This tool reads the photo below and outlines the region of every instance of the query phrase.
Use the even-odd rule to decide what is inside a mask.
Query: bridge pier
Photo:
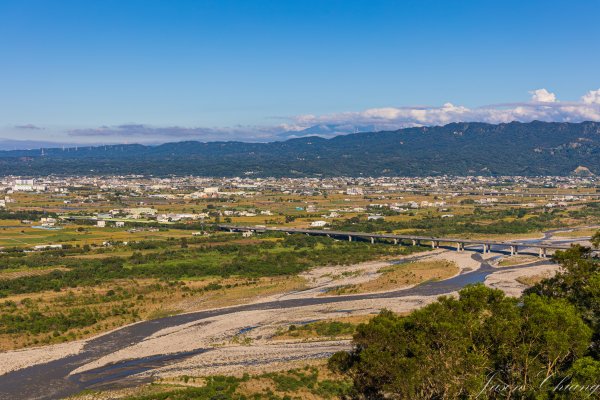
[[[431,243],[432,250],[433,249],[439,248],[439,241],[432,240]]]
[[[395,245],[399,244],[398,243],[398,239],[393,239],[394,246]]]
[[[518,255],[518,246],[516,245],[511,245],[510,248],[510,252],[511,256]]]
[[[491,246],[489,244],[485,244],[484,242],[483,247],[483,254],[485,254],[490,253],[491,249]]]
[[[420,241],[418,240],[413,239],[412,242],[412,246],[420,245]]]
[[[351,242],[352,240],[352,236],[349,235],[348,237],[348,241]]]
[[[374,244],[375,242],[375,238],[373,237],[370,238],[371,244]]]
[[[464,243],[460,242],[457,242],[456,245],[456,250],[459,252],[464,251]]]
[[[546,258],[547,256],[547,249],[542,247],[540,247],[539,250],[539,258]]]

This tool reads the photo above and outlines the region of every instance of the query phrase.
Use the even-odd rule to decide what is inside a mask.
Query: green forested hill
[[[454,123],[443,126],[411,128],[391,131],[349,134],[328,139],[309,137],[269,143],[221,142],[202,143],[193,141],[170,143],[157,146],[119,145],[65,149],[44,149],[44,156],[40,150],[6,151],[0,152],[0,174],[36,175],[55,174],[128,174],[179,175],[188,174],[212,176],[236,176],[250,173],[254,176],[329,176],[434,175],[443,174],[466,175],[567,175],[580,165],[587,167],[594,173],[600,173],[600,122],[570,123],[551,123],[535,121],[530,123],[487,124],[483,123]]]

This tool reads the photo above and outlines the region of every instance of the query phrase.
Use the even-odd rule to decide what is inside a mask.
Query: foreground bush
[[[353,351],[336,353],[330,360],[330,367],[351,377],[353,381],[352,397],[370,399],[386,398],[403,399],[559,399],[597,398],[600,394],[600,362],[598,355],[600,288],[600,267],[598,261],[592,258],[590,249],[574,247],[556,256],[563,268],[556,277],[544,281],[531,289],[519,299],[505,297],[503,292],[478,285],[468,287],[460,291],[458,298],[442,297],[436,302],[405,317],[400,317],[389,311],[384,311],[370,322],[359,326],[353,340]]]

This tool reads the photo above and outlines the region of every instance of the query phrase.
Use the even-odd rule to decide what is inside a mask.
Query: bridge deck
[[[219,229],[241,231],[250,231],[265,232],[270,231],[288,233],[298,233],[323,236],[343,236],[357,238],[399,240],[411,240],[435,242],[446,243],[459,243],[464,244],[498,246],[508,247],[512,246],[541,248],[551,250],[565,250],[570,248],[570,246],[562,245],[539,243],[526,243],[511,241],[501,241],[487,240],[467,239],[448,237],[438,237],[411,235],[405,235],[383,234],[345,231],[319,230],[292,228],[260,227],[229,225],[219,225]]]

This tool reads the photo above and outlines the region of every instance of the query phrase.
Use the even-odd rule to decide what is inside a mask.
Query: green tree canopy
[[[465,287],[457,297],[442,296],[435,302],[404,317],[385,310],[368,323],[359,326],[353,340],[353,350],[337,353],[330,360],[330,367],[349,375],[354,381],[351,397],[367,399],[461,399],[474,398],[497,399],[533,399],[594,398],[600,394],[600,361],[598,355],[600,300],[600,266],[590,248],[576,246],[557,254],[556,260],[561,263],[561,269],[555,277],[543,281],[529,290],[519,299],[506,297],[502,291],[491,289],[481,284]]]

